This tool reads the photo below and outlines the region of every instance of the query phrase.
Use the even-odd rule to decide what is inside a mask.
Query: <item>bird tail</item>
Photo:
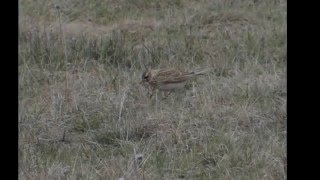
[[[192,72],[196,75],[203,75],[210,71],[212,69],[210,68],[201,68],[203,69],[199,69]]]

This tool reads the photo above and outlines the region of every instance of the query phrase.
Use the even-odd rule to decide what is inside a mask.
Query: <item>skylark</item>
[[[193,78],[199,75],[203,75],[204,74],[210,70],[209,68],[205,69],[197,70],[189,72],[182,71],[178,69],[172,69],[174,68],[170,69],[147,69],[142,75],[142,79],[141,83],[145,86],[151,88],[152,92],[151,97],[155,89],[156,90],[157,89],[161,91],[169,91],[185,87],[186,84],[188,80]]]

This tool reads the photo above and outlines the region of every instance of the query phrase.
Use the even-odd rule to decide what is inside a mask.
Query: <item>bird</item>
[[[142,79],[141,84],[142,84],[150,89],[151,89],[152,93],[150,98],[155,90],[166,91],[171,91],[175,89],[179,89],[184,88],[188,80],[189,80],[199,75],[203,75],[208,72],[211,68],[197,69],[199,70],[189,71],[183,71],[177,68],[168,68],[154,69],[148,68],[143,72],[142,77]]]

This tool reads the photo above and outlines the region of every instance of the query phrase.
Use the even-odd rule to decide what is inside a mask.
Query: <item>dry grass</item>
[[[19,179],[118,179],[122,177],[126,179],[286,179],[286,96],[287,29],[286,22],[286,1],[253,1],[249,0],[235,1],[189,1],[175,0],[153,1],[139,0],[135,1],[91,0],[87,1],[71,0],[64,1],[60,4],[61,18],[59,22],[55,1],[36,1],[24,0],[19,3]],[[152,67],[176,67],[187,70],[203,67],[212,67],[212,72],[193,81],[185,89],[174,92],[167,99],[162,99],[162,94],[158,93],[156,98],[148,99],[146,89],[139,84],[145,64]],[[58,31],[60,23],[62,27],[62,34]]]

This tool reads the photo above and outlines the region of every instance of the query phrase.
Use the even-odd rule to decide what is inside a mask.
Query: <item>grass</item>
[[[126,179],[287,179],[286,130],[287,115],[286,110],[286,78],[287,48],[286,1],[258,1],[244,0],[240,1],[178,0],[151,1],[145,0],[130,1],[96,0],[83,1],[75,0],[64,1],[59,4],[61,15],[60,22],[56,1],[37,1],[25,0],[19,2],[19,179],[118,179],[122,177]],[[164,67],[176,67],[187,70],[203,67],[211,67],[212,71],[190,83],[186,89],[174,92],[166,99],[162,99],[162,94],[158,93],[156,98],[149,99],[145,88],[140,85],[141,75],[145,68],[144,64],[153,68]]]

